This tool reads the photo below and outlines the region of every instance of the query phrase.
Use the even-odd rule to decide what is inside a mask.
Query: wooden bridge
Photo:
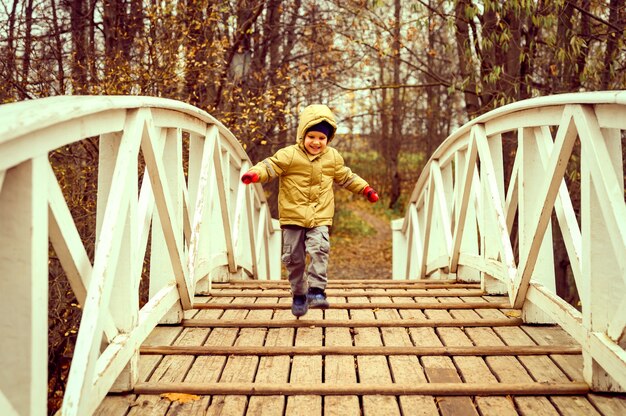
[[[61,415],[227,414],[419,415],[620,415],[626,413],[626,289],[626,213],[622,151],[626,128],[626,91],[561,95],[524,101],[494,110],[458,129],[436,150],[413,190],[405,217],[393,222],[393,280],[331,281],[329,288],[330,310],[313,310],[299,320],[289,314],[290,294],[280,275],[280,233],[260,186],[243,187],[238,179],[251,163],[232,133],[207,113],[179,102],[146,97],[60,97],[0,106],[0,415],[46,415],[47,379],[47,312],[49,248],[57,255],[83,311]],[[98,205],[93,217],[96,238],[81,237],[47,156],[56,149],[95,137],[99,140]],[[581,303],[573,307],[557,294],[554,251],[562,239]],[[564,176],[569,163],[579,164],[580,198],[572,198]],[[148,299],[139,301],[139,286],[149,284]],[[513,157],[512,170],[505,170],[506,157]],[[502,150],[512,145],[513,155]]]

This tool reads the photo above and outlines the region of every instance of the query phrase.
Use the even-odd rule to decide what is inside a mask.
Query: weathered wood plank
[[[328,297],[361,297],[365,295],[370,296],[389,296],[405,298],[411,298],[417,296],[429,298],[433,297],[455,295],[471,298],[476,297],[482,297],[486,294],[480,289],[462,289],[456,290],[450,289],[446,290],[424,289],[406,289],[402,290],[388,289],[375,290],[355,289],[351,292],[348,292],[349,289],[330,289],[326,291]],[[252,289],[236,291],[225,289],[215,289],[211,292],[210,296],[196,297],[198,303],[204,303],[208,300],[215,299],[222,297],[253,297],[257,298],[270,297],[291,298],[291,294],[289,289],[286,288],[282,290],[274,289],[260,290]],[[500,296],[499,301],[507,301]]]
[[[497,309],[507,307],[507,303],[469,302],[463,302],[458,301],[435,304],[426,304],[411,302],[386,303],[382,302],[354,303],[345,304],[331,303],[328,309],[427,309],[425,308],[434,309]],[[248,303],[223,305],[215,303],[196,303],[192,306],[196,309],[246,309],[250,310],[263,309],[290,309],[290,305],[285,304],[267,303]]]
[[[491,370],[502,384],[534,382],[532,378],[518,360],[513,356],[503,356],[499,357],[487,357],[485,360]],[[558,413],[549,400],[545,397],[515,397],[514,400],[519,414],[526,416],[537,415],[558,415]],[[466,328],[465,331],[468,335],[475,345],[504,345],[504,343],[492,328]]]
[[[555,363],[550,357],[545,355],[532,357],[524,356],[519,356],[518,359],[529,372],[535,381],[542,382],[565,382],[571,380]],[[590,402],[585,397],[561,397],[557,398],[552,398],[552,402],[557,408],[561,414],[566,414],[573,415],[577,414],[594,415],[599,415]],[[498,335],[509,345],[526,345],[534,342],[521,328],[511,328],[506,331],[497,331]],[[574,381],[583,382],[582,374],[579,379]]]
[[[260,358],[259,364],[255,380],[256,383],[288,383],[291,365],[290,357],[286,355],[280,355],[278,356],[264,356]],[[286,400],[285,395],[277,395],[273,396],[250,396],[247,413],[255,415],[272,416],[282,416],[285,410]],[[268,330],[263,349],[278,346],[283,346],[292,347],[295,329],[291,328],[274,328]],[[276,312],[272,319],[287,319],[291,312],[284,310]],[[269,298],[274,300],[278,303],[278,298]]]
[[[290,385],[306,385],[314,383],[321,383],[323,379],[323,365],[321,356],[297,356],[292,359],[292,364],[290,380]],[[322,397],[319,395],[307,394],[293,396],[288,398],[287,403],[286,415],[291,415],[295,416],[301,414],[303,409],[306,409],[306,415],[322,415]],[[301,327],[296,330],[295,346],[319,346],[323,345],[323,329],[319,327]],[[309,309],[307,316],[318,319],[322,319],[323,315],[323,311],[319,309]]]
[[[282,394],[290,396],[313,395],[361,395],[368,396],[429,395],[451,397],[458,396],[463,397],[480,395],[515,396],[519,395],[523,398],[530,395],[574,395],[590,393],[588,384],[575,382],[565,383],[470,383],[448,382],[415,384],[407,385],[396,383],[359,383],[355,384],[331,385],[326,383],[312,384],[284,384],[226,383],[177,383],[138,383],[134,392],[141,394],[156,394],[164,392],[176,392],[192,394],[200,394],[239,395],[243,394],[266,395],[273,395]]]
[[[315,326],[322,327],[367,327],[372,325],[369,321],[356,319],[348,321],[336,320],[323,320],[306,317],[296,320],[255,320],[246,321],[231,319],[220,319],[216,320],[208,319],[189,319],[182,322],[182,327],[230,327],[249,328],[262,327],[266,328],[285,327],[290,327],[294,328]],[[436,310],[429,310],[432,312],[427,315],[429,319],[421,320],[397,320],[381,321],[377,323],[378,327],[447,327],[451,326],[470,327],[478,327],[515,326],[522,324],[521,318],[512,318],[492,320],[486,319],[467,321],[468,320],[438,319],[434,318]]]
[[[579,345],[574,339],[561,328],[557,326],[545,326],[523,326],[522,328],[538,345],[552,345],[556,344],[563,345]],[[571,380],[583,380],[583,361],[582,356],[575,355],[571,356],[556,353],[550,356],[567,375]]]
[[[179,383],[183,381],[194,360],[194,357],[188,356],[174,356],[165,356],[158,365],[148,379],[149,383]],[[128,414],[130,416],[139,416],[148,413],[155,415],[165,415],[170,407],[171,403],[168,399],[155,395],[141,395],[136,398],[136,406],[132,406]],[[178,345],[197,345],[205,341],[208,335],[208,331],[199,331],[195,328],[185,328],[173,344]]]
[[[589,394],[587,397],[604,416],[618,415],[622,415],[626,414],[626,396],[624,395],[617,396],[613,395],[609,396],[593,394]]]
[[[203,356],[197,357],[184,380],[186,382],[200,383],[207,382],[217,382],[222,374],[226,361],[226,357],[222,356]],[[182,404],[178,403],[173,403],[168,413],[176,414],[195,415],[204,415],[211,401],[211,396],[202,396],[200,400]],[[222,345],[234,345],[238,330],[231,328],[217,328],[212,330],[204,344],[205,346]]]
[[[352,355],[325,355],[324,366],[324,382],[331,384],[344,384],[357,382],[355,363],[355,357]],[[361,412],[358,395],[350,396],[328,396],[324,397],[324,416],[360,416]],[[324,348],[341,347],[352,348],[352,335],[349,328],[325,328]],[[348,310],[327,310],[324,317],[328,319],[345,320],[350,319]],[[337,298],[329,297],[328,299],[331,304],[337,302],[345,302],[346,298]]]
[[[422,357],[422,364],[429,383],[463,383],[456,370],[451,358],[445,357]],[[478,415],[471,398],[467,397],[447,397],[438,399],[438,405],[443,416],[449,415],[452,416]],[[423,312],[428,316],[434,315],[441,319],[449,319],[453,317],[448,312],[441,310],[432,310],[430,309]],[[438,330],[440,338],[442,329]],[[438,341],[442,345],[441,337]]]
[[[219,383],[227,383],[250,382],[254,380],[259,360],[258,356],[237,356],[228,358],[221,375],[219,379]],[[248,400],[245,395],[237,394],[231,395],[219,395],[212,398],[211,403],[207,411],[207,415],[215,415],[224,414],[235,415],[239,414],[244,415]],[[246,328],[240,330],[238,334],[234,345],[249,346],[258,346],[263,345],[266,330],[262,328]],[[245,313],[245,320],[256,320],[256,316],[262,319],[267,319],[267,313],[272,311],[258,311],[228,310],[224,312],[224,316],[230,313],[240,312],[240,315]],[[236,299],[235,303],[242,300]],[[229,315],[226,319],[230,319]]]
[[[392,377],[388,365],[387,358],[380,356],[357,356],[356,359],[358,370],[359,382],[363,385],[373,384],[380,385],[386,385],[392,383]],[[358,319],[364,322],[369,323],[370,327],[363,327],[354,331],[354,346],[372,346],[379,347],[383,345],[379,328],[375,327],[382,321],[377,320],[373,310],[353,310],[351,313],[351,319]],[[395,397],[377,396],[365,396],[362,398],[363,404],[363,412],[365,416],[372,415],[400,415],[400,411],[398,403]],[[368,298],[351,298],[349,302],[366,302]]]
[[[523,355],[570,354],[581,355],[581,348],[577,346],[544,345],[522,346],[452,346],[432,347],[386,346],[384,348],[367,346],[334,346],[310,347],[304,346],[300,347],[270,346],[255,347],[223,346],[212,347],[206,346],[164,346],[142,347],[141,353],[147,355],[205,355],[256,355],[263,356],[326,355],[385,355],[390,356],[407,355],[430,356],[436,355],[449,356],[470,356]],[[336,333],[335,330],[344,329],[349,333],[348,328],[327,328],[327,333]],[[397,328],[382,328],[387,329],[403,329]]]
[[[480,288],[480,284],[472,283],[446,283],[443,281],[435,281],[432,283],[412,283],[396,282],[390,281],[386,283],[361,283],[350,280],[348,283],[329,283],[327,289],[347,288],[370,289],[443,289],[454,287],[456,289],[476,289]],[[213,288],[218,289],[222,287],[230,289],[275,289],[288,288],[288,284],[284,284],[277,282],[270,281],[266,282],[252,281],[249,283],[245,282],[235,283],[231,283],[223,285],[217,283],[213,283]]]
[[[497,383],[498,381],[486,364],[483,358],[475,356],[456,356],[452,359],[460,373],[461,377],[465,383]],[[479,411],[481,415],[507,416],[509,415],[513,416],[517,415],[513,401],[503,397],[485,397],[479,396],[474,398],[475,405]],[[441,328],[438,332],[443,343],[448,346],[460,346],[468,348],[480,348],[474,346],[463,330],[459,328]],[[475,312],[469,311],[464,311],[466,316]]]
[[[389,356],[388,360],[394,382],[407,384],[414,383],[425,383],[427,380],[420,362],[418,358],[419,354],[411,355]],[[419,414],[425,416],[435,416],[439,414],[435,400],[433,396],[419,395],[402,395],[398,398],[401,411],[403,415]],[[383,328],[382,333],[385,350],[395,347],[407,347],[411,348],[413,345],[409,334],[404,328]],[[401,317],[398,311],[392,311],[387,310],[381,311],[379,315],[386,314],[393,319],[397,319]],[[392,298],[393,303],[397,301],[397,298]]]

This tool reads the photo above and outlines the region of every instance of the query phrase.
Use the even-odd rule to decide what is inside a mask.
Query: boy
[[[283,234],[282,260],[286,267],[293,297],[291,312],[297,317],[303,316],[310,308],[328,308],[329,304],[326,298],[325,290],[327,283],[327,267],[330,247],[329,236],[329,228],[332,224],[334,209],[333,182],[354,193],[363,193],[372,204],[378,200],[378,195],[368,183],[344,165],[344,160],[337,150],[328,145],[334,137],[337,126],[333,113],[327,106],[319,104],[307,106],[301,113],[297,133],[296,144],[280,149],[273,155],[258,163],[242,176],[242,183],[265,182],[280,177],[278,203],[280,222]],[[311,258],[305,276],[306,254]]]

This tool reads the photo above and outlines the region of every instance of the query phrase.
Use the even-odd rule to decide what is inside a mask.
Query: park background
[[[332,235],[331,278],[390,277],[391,256],[389,219],[402,216],[413,185],[433,150],[456,128],[473,118],[505,104],[533,97],[569,92],[626,89],[626,0],[480,0],[290,0],[0,0],[0,104],[60,95],[147,95],[184,101],[212,114],[235,134],[254,164],[295,140],[298,112],[309,103],[325,103],[335,111],[340,128],[333,144],[342,151],[348,165],[378,190],[382,200],[373,206],[345,192],[337,192],[337,211]],[[49,316],[49,410],[52,414],[60,404],[80,318],[81,309],[51,251]],[[91,138],[55,151],[49,155],[83,240],[94,241],[97,182],[98,138]],[[556,253],[556,266],[560,293],[571,290],[571,274],[565,253]],[[575,151],[567,173],[569,191],[576,196],[580,173]],[[265,187],[275,217],[277,183]],[[512,160],[516,149],[504,142],[505,161]],[[574,294],[568,301],[576,306]]]

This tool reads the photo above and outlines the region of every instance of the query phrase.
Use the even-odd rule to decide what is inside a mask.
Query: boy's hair
[[[314,125],[308,129],[307,128],[307,132],[314,131],[320,132],[324,134],[328,137],[332,137],[331,136],[334,131],[334,130],[333,126],[329,123],[324,120]]]

